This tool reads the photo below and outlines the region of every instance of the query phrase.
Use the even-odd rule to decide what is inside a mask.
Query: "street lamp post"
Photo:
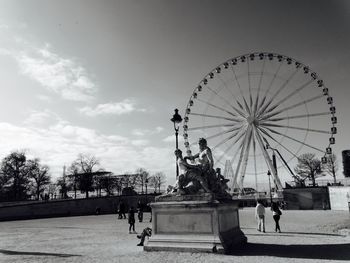
[[[176,149],[178,149],[178,134],[180,123],[182,122],[182,118],[178,113],[178,109],[175,109],[175,113],[172,118],[171,121],[173,122],[174,126],[176,142]],[[177,163],[176,164],[176,178],[178,178],[179,174],[179,169]]]
[[[148,203],[147,196],[147,187],[148,183],[148,179],[147,177],[145,181],[146,195],[146,205]]]

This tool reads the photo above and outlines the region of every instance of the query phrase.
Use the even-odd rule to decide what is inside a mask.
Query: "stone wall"
[[[137,195],[135,196],[120,196],[104,197],[84,199],[72,199],[43,201],[14,204],[10,204],[0,207],[0,221],[30,219],[54,217],[71,216],[92,215],[96,213],[96,208],[99,208],[101,214],[107,214],[116,213],[119,202],[122,201],[129,207],[134,206],[136,209],[138,200],[141,200],[142,203],[146,204],[146,195]],[[147,202],[154,201],[154,196],[149,194],[147,197]]]
[[[331,186],[327,188],[329,188],[329,192],[331,209],[334,210],[345,210],[345,211],[349,210],[350,194],[350,188],[348,185],[347,187],[341,186]]]
[[[328,189],[327,187],[305,187],[301,188],[288,188],[283,190],[283,196],[286,203],[286,209],[306,210],[319,209],[329,209],[330,205]]]

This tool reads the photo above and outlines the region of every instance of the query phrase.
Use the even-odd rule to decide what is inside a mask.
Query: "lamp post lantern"
[[[178,149],[178,134],[180,123],[182,122],[182,118],[181,115],[178,114],[178,109],[174,109],[175,113],[171,119],[172,123],[173,121],[174,126],[176,142],[176,149]],[[179,169],[177,163],[176,166],[176,179],[179,175]]]

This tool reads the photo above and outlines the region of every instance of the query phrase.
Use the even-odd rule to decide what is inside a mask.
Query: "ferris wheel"
[[[194,90],[185,109],[183,130],[184,144],[189,155],[197,146],[198,138],[203,137],[207,139],[208,145],[212,150],[215,162],[215,167],[223,167],[228,162],[232,165],[233,175],[231,186],[237,186],[242,190],[245,178],[252,177],[257,186],[259,180],[264,180],[267,171],[271,171],[277,189],[282,189],[282,183],[277,173],[288,164],[292,166],[296,164],[299,156],[303,153],[312,152],[326,161],[327,155],[332,154],[332,146],[335,142],[334,135],[338,132],[335,126],[337,122],[335,106],[324,81],[312,70],[304,64],[290,57],[273,53],[259,52],[242,55],[226,61],[216,67],[205,76]],[[277,151],[286,163],[280,162],[276,166],[271,158],[271,151]]]

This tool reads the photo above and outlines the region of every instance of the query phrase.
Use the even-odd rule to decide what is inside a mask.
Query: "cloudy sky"
[[[201,79],[214,67],[232,57],[255,51],[268,51],[288,55],[308,65],[323,78],[333,97],[339,119],[337,141],[334,150],[341,160],[341,150],[349,149],[350,113],[348,105],[350,97],[350,51],[350,1],[293,1],[151,0],[79,1],[0,0],[0,159],[16,149],[26,149],[30,156],[40,157],[43,163],[48,164],[54,177],[61,175],[63,165],[69,165],[79,153],[88,153],[96,155],[104,168],[117,174],[132,172],[141,167],[148,169],[152,172],[164,171],[169,179],[169,183],[173,181],[175,170],[173,156],[174,144],[173,127],[170,119],[176,107],[182,115],[193,90]]]

